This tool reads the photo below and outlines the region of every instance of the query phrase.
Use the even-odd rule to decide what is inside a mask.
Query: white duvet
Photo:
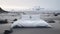
[[[24,27],[36,27],[41,26],[39,27],[43,26],[50,27],[52,26],[50,25],[46,22],[43,20],[20,20],[16,21],[10,26],[13,27],[17,25],[21,27],[23,26]]]
[[[22,15],[22,18],[14,22],[11,26],[12,27],[17,26],[15,25],[22,27],[22,26],[25,27],[36,27],[41,26],[39,27],[43,26],[50,27],[52,26],[50,25],[46,22],[44,20],[40,19],[40,16],[38,15]]]

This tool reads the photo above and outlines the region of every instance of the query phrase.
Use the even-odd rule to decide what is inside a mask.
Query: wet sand
[[[13,33],[10,34],[60,34],[60,23],[56,22],[58,23],[48,23],[52,25],[52,28],[21,28],[13,29]],[[4,30],[9,30],[10,29],[10,25],[12,24],[8,23],[10,24],[0,24],[0,34],[3,34]]]

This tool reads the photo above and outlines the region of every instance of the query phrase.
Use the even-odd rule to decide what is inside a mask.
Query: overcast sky
[[[15,8],[22,9],[26,9],[31,8],[37,6],[41,6],[39,7],[47,9],[51,9],[58,10],[56,9],[60,10],[60,0],[0,0],[0,7],[4,8],[2,9],[10,8],[14,9]]]

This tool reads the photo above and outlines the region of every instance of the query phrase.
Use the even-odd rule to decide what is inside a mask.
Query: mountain
[[[8,13],[8,11],[3,10],[0,6],[0,13]]]

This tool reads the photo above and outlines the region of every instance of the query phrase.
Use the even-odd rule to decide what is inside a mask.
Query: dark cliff
[[[8,11],[3,10],[0,6],[0,13],[8,13]]]

